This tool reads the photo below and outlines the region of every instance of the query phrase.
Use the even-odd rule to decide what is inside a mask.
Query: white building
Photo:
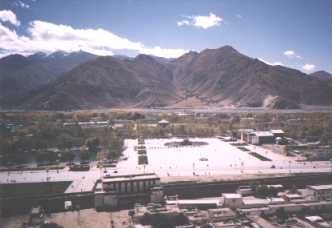
[[[251,133],[255,135],[251,136],[252,144],[256,145],[267,144],[271,144],[275,142],[275,139],[273,134],[269,131],[259,131]]]
[[[308,189],[309,195],[311,195],[312,196],[314,200],[319,200],[317,201],[324,200],[332,200],[332,185],[313,185],[311,186],[307,186],[307,191]]]
[[[240,194],[228,193],[223,193],[222,195],[223,203],[223,207],[227,207],[233,209],[239,208],[242,207],[243,203],[243,199],[241,195]]]
[[[269,201],[270,200],[257,198],[251,197],[247,198],[243,198],[243,204],[242,208],[254,208],[265,207],[269,205]]]
[[[144,174],[113,176],[102,179],[102,182],[97,183],[95,189],[95,196],[94,201],[96,209],[106,208],[115,209],[124,202],[128,204],[129,200],[132,204],[142,201],[151,200],[155,201],[159,201],[164,197],[162,196],[163,192],[162,189],[153,188],[160,185],[160,178],[152,172],[148,174]]]

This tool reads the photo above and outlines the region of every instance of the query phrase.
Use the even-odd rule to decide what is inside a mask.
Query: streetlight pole
[[[193,161],[193,175],[195,175],[195,163]]]

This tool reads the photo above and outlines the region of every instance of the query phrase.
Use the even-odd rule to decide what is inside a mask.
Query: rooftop
[[[269,204],[269,200],[256,198],[244,198],[243,200],[243,204],[246,205],[257,205],[257,204],[261,205],[265,205]]]
[[[296,199],[303,198],[303,196],[299,194],[293,193],[295,194],[285,194],[286,197],[290,199]]]
[[[307,187],[314,190],[332,190],[332,185],[331,184],[329,185],[313,185]]]
[[[143,175],[127,175],[115,176],[103,179],[103,183],[118,182],[125,181],[140,180],[144,180],[159,179],[159,177],[155,174],[147,174]]]
[[[162,120],[161,120],[157,123],[164,124],[168,124],[170,122],[164,119]]]
[[[273,134],[269,131],[258,131],[254,133],[256,134],[254,135],[261,137],[273,137]]]
[[[318,216],[309,216],[305,217],[308,221],[313,222],[318,222],[323,221],[322,217]]]
[[[193,205],[202,204],[214,204],[219,205],[219,199],[215,198],[217,199],[195,199],[189,200],[191,199],[185,200],[179,200],[171,201],[173,200],[167,201],[167,204],[173,204],[188,205],[195,204]]]
[[[230,199],[238,199],[242,198],[242,195],[241,194],[231,193],[224,193],[221,195],[225,198]]]
[[[284,134],[285,132],[283,130],[279,129],[274,129],[276,130],[272,130],[270,131],[274,134]]]

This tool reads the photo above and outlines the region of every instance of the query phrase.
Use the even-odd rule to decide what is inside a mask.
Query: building
[[[281,204],[285,203],[286,202],[283,198],[277,197],[271,197],[273,198],[268,198],[269,202],[270,205]]]
[[[239,130],[241,141],[249,143],[251,143],[251,136],[253,135],[252,133],[256,131],[253,129],[239,129]]]
[[[152,199],[159,201],[163,193],[162,189],[154,188],[160,185],[160,178],[156,174],[152,173],[146,174],[122,175],[107,177],[102,179],[102,181],[97,183],[95,189],[95,208],[101,209],[102,208],[108,208],[112,209],[116,208],[121,205],[126,204],[132,204],[140,202],[148,202]]]
[[[252,186],[239,186],[237,190],[236,189],[236,193],[241,194],[243,196],[253,195],[254,192],[253,191],[251,187]]]
[[[267,144],[271,144],[275,143],[275,139],[273,134],[269,131],[256,131],[258,132],[253,132],[251,138],[251,143],[255,145]]]
[[[242,208],[254,208],[265,207],[269,205],[269,200],[265,199],[256,198],[252,197],[248,198],[243,198],[243,203]]]
[[[253,129],[239,129],[240,137],[241,137],[241,141],[251,144],[257,145],[264,144],[272,144],[276,142],[276,139],[283,142],[284,140],[285,133],[284,131],[280,129],[276,129],[268,131],[257,131]]]
[[[318,216],[308,216],[304,218],[310,223],[316,227],[323,227],[321,228],[327,227],[331,227],[329,223],[328,224],[325,220],[324,221],[322,217]]]
[[[150,198],[150,202],[155,203],[164,203],[165,201],[163,188],[159,186],[157,187],[152,187],[151,190]]]
[[[158,126],[163,127],[161,128],[165,128],[168,127],[170,123],[168,123],[170,122],[164,119],[162,121],[161,119],[158,123]]]
[[[289,201],[295,201],[304,200],[304,197],[302,195],[295,193],[285,193],[287,194],[283,194],[282,196],[284,200]]]
[[[207,209],[216,208],[220,206],[220,202],[219,198],[209,198],[205,199],[192,199],[174,200],[167,200],[166,203],[168,205],[176,205],[181,209],[196,209],[194,208],[201,209]]]
[[[108,177],[110,178],[104,178],[102,181],[104,191],[105,190],[114,191],[118,194],[132,193],[136,193],[149,191],[152,187],[159,186],[160,182],[160,178],[155,174],[154,173],[151,173],[147,174],[143,174],[127,175]]]
[[[118,199],[117,194],[113,191],[105,191],[102,186],[102,183],[97,183],[94,194],[94,205],[96,209],[96,210],[109,209],[113,209],[118,207]]]
[[[324,200],[332,200],[332,185],[318,185],[314,186],[308,186],[307,189],[309,193],[309,195],[311,195],[314,200],[319,200],[317,201]]]
[[[283,130],[279,129],[273,129],[275,130],[271,130],[271,132],[275,138],[279,137],[282,138],[285,136],[285,132]]]
[[[215,209],[209,209],[208,212],[209,218],[211,223],[212,222],[219,222],[227,220],[234,219],[236,217],[236,213],[232,210],[229,208],[217,208]]]
[[[243,204],[243,200],[241,195],[240,194],[228,193],[223,193],[222,195],[223,203],[223,207],[227,207],[233,209],[234,209],[242,207]]]

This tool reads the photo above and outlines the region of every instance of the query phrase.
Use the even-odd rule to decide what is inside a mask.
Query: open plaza
[[[303,162],[300,157],[295,157],[287,156],[281,153],[277,153],[269,149],[256,145],[241,145],[240,143],[223,141],[221,138],[189,138],[190,142],[204,142],[204,145],[192,145],[166,146],[171,142],[182,142],[183,138],[169,138],[165,139],[145,139],[146,155],[148,159],[148,163],[143,165],[138,165],[138,154],[135,149],[138,145],[136,140],[131,139],[125,140],[125,147],[124,156],[126,159],[119,162],[117,169],[119,170],[147,172],[156,172],[160,177],[188,176],[217,176],[231,174],[260,174],[295,173],[323,171],[331,171],[331,163],[327,161],[311,162]]]

